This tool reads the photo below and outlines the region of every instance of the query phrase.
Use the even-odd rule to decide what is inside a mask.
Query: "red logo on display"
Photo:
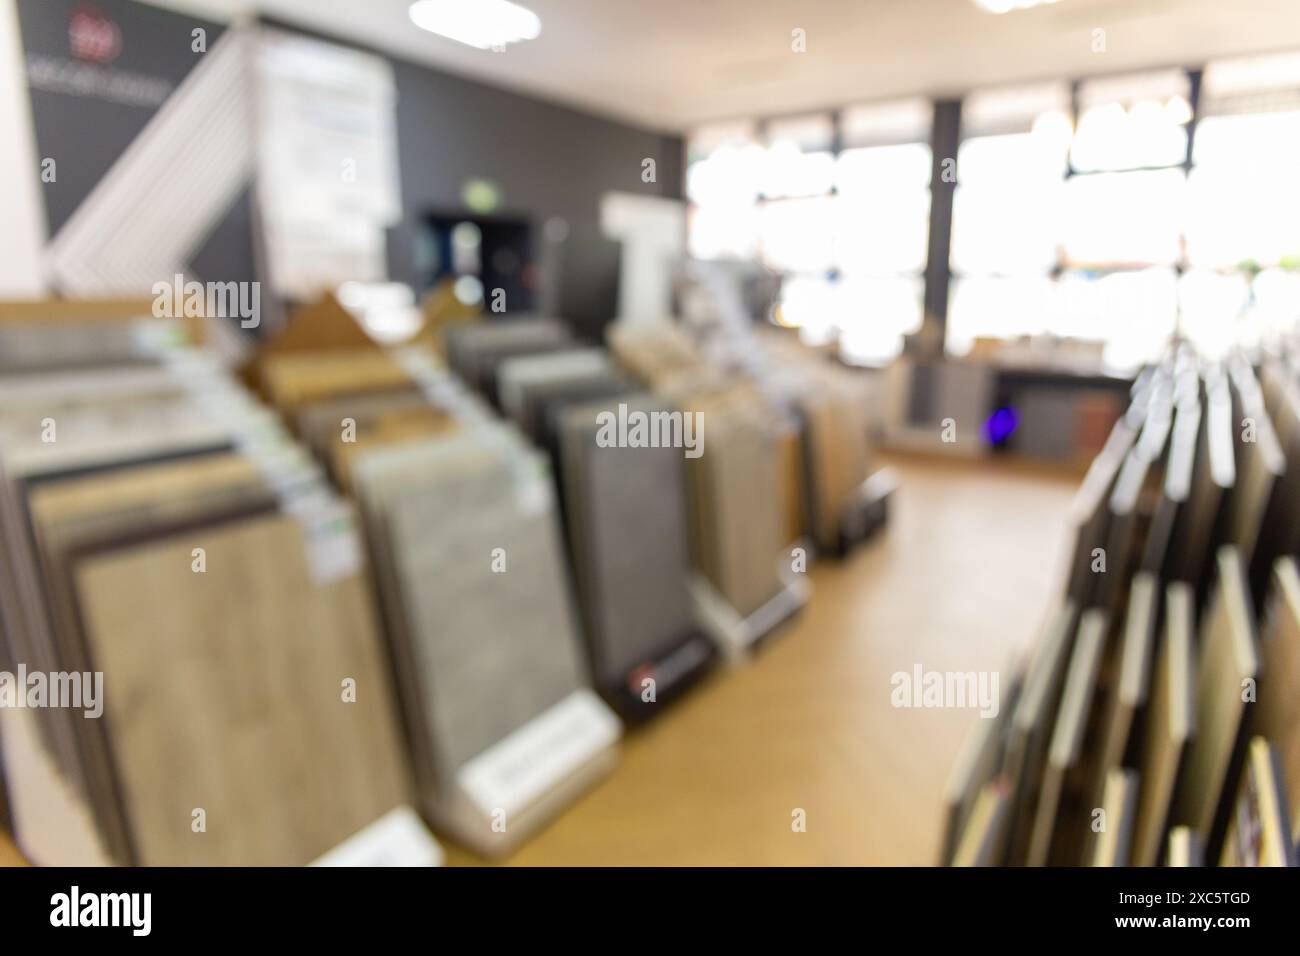
[[[78,10],[71,18],[69,24],[69,40],[73,56],[81,60],[103,64],[109,63],[116,59],[122,49],[122,34],[118,25],[97,9],[86,7]]]

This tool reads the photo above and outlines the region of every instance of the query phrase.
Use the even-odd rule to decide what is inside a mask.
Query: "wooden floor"
[[[615,772],[506,862],[525,865],[620,864],[674,865],[929,864],[938,850],[941,791],[958,750],[977,713],[972,710],[910,710],[891,707],[891,676],[919,664],[926,670],[1003,671],[1012,651],[1027,647],[1062,577],[1065,510],[1079,475],[1000,464],[893,459],[901,480],[888,529],[843,562],[823,562],[811,571],[814,594],[809,606],[745,667],[720,671],[655,721],[627,737]],[[449,864],[477,863],[473,856],[451,845]],[[796,808],[806,815],[806,833],[791,830]],[[0,842],[0,864],[18,859],[11,846]]]

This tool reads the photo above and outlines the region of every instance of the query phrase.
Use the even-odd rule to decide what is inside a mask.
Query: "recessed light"
[[[537,38],[541,30],[540,18],[532,11],[509,0],[417,0],[409,9],[409,17],[417,27],[480,49],[502,49],[508,44]]]
[[[1057,3],[1059,0],[974,0],[974,3],[984,11],[995,14],[1004,14],[1019,9],[1024,9]]]

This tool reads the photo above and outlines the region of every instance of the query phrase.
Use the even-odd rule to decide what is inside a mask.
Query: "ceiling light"
[[[480,49],[503,49],[507,44],[537,38],[541,30],[540,18],[529,9],[507,0],[418,0],[409,8],[409,15],[413,23],[420,28]]]
[[[1024,9],[1056,3],[1059,0],[974,0],[974,3],[984,11],[995,14],[1004,14],[1017,9]]]

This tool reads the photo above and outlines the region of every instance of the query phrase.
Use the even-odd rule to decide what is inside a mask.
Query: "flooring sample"
[[[1204,858],[1203,845],[1193,829],[1187,826],[1180,826],[1170,829],[1167,851],[1167,867],[1204,867]]]
[[[1138,432],[1126,418],[1117,422],[1101,453],[1092,462],[1071,504],[1067,518],[1072,534],[1072,540],[1066,594],[1078,606],[1090,606],[1099,587],[1097,572],[1093,571],[1097,549],[1106,547],[1109,512],[1107,505],[1117,477],[1132,446],[1137,438]]]
[[[509,358],[545,352],[572,349],[575,343],[567,326],[558,320],[546,318],[514,318],[506,320],[489,321],[449,328],[446,335],[447,355],[452,369],[469,385],[496,403],[496,367]]]
[[[637,379],[652,387],[669,378],[684,371],[698,369],[704,360],[692,338],[679,327],[665,323],[642,323],[622,321],[613,323],[606,329],[606,338],[612,353]]]
[[[1286,797],[1288,815],[1295,830],[1294,837],[1300,840],[1300,575],[1295,558],[1282,558],[1276,563],[1271,594],[1261,629],[1262,679],[1255,717],[1254,732],[1268,739],[1277,751]]]
[[[742,617],[748,616],[772,599],[784,586],[778,569],[788,543],[781,514],[778,433],[773,423],[779,414],[750,389],[729,389],[720,393],[688,396],[674,403],[686,414],[695,415],[704,426],[700,430],[702,455],[686,461],[694,562],[715,590]]]
[[[31,671],[55,672],[62,669],[51,626],[31,530],[27,501],[28,491],[37,484],[107,471],[146,461],[186,457],[227,448],[225,430],[196,419],[192,406],[152,403],[126,413],[118,409],[111,420],[121,428],[105,427],[100,418],[64,417],[56,443],[31,442],[6,448],[0,464],[0,534],[5,542],[0,571],[0,597],[4,598],[5,632],[13,660],[25,662]],[[84,789],[75,735],[68,710],[49,708],[40,710],[37,725],[60,768],[77,789]]]
[[[573,536],[573,524],[570,519],[570,494],[577,494],[577,478],[569,474],[569,464],[564,452],[564,423],[569,409],[598,401],[639,393],[628,378],[614,377],[567,383],[558,387],[530,391],[529,402],[535,404],[536,435],[529,436],[548,456],[556,488],[558,509],[566,551],[572,566],[576,567],[577,558]]]
[[[848,503],[867,476],[871,454],[867,445],[866,398],[860,389],[837,379],[828,379],[821,388],[810,389],[796,399],[804,414],[804,436],[806,460],[811,466],[808,482],[814,505],[813,528],[818,548],[830,551],[839,550],[841,529]]]
[[[563,564],[549,476],[538,455],[488,442],[472,433],[380,450],[358,459],[356,475],[375,549],[383,551],[379,572],[392,639],[396,643],[408,724],[412,725],[425,787],[444,797],[463,764],[587,683]]]
[[[152,365],[152,358],[136,333],[137,320],[97,321],[52,324],[36,322],[24,325],[0,325],[0,374],[27,371],[47,372],[51,370],[122,365]]]
[[[1270,583],[1274,562],[1283,555],[1295,555],[1300,539],[1300,454],[1288,455],[1266,406],[1265,395],[1250,366],[1242,361],[1233,368],[1233,380],[1237,390],[1238,410],[1233,416],[1241,426],[1237,434],[1237,463],[1238,481],[1230,506],[1230,540],[1241,553],[1257,608],[1262,607]]]
[[[1082,843],[1081,834],[1088,821],[1087,809],[1076,799],[1067,777],[1078,766],[1083,748],[1085,731],[1109,622],[1105,611],[1090,609],[1081,616],[1078,634],[1068,668],[1059,711],[1054,721],[1040,796],[1038,801],[1026,863],[1032,866],[1055,864],[1077,865],[1080,861],[1078,854]]]
[[[314,581],[306,558],[302,527],[294,519],[276,514],[179,534],[82,558],[75,573],[87,640],[105,680],[105,720],[131,836],[133,862],[149,865],[300,865],[316,858],[403,801],[405,781],[391,697],[364,580],[355,574],[322,585]],[[191,550],[200,539],[208,557],[206,573],[191,571]],[[206,814],[206,832],[192,832],[193,812],[200,807]],[[355,701],[345,701],[348,680],[354,681]]]
[[[1000,843],[1000,833],[1005,826],[1009,807],[1010,786],[1004,780],[996,780],[985,785],[976,801],[968,822],[953,857],[952,865],[958,867],[993,866],[998,864],[997,854]]]
[[[260,362],[261,383],[268,400],[289,417],[307,403],[344,394],[407,389],[412,385],[410,376],[392,356],[379,349],[344,350],[267,355]]]
[[[692,603],[688,592],[689,548],[683,473],[683,449],[668,447],[597,446],[599,415],[625,405],[629,414],[667,413],[671,409],[650,398],[631,396],[570,409],[565,416],[563,442],[568,513],[589,650],[598,684],[621,685],[633,671],[696,634]]]
[[[1276,751],[1265,738],[1255,737],[1248,743],[1246,759],[1220,861],[1221,866],[1256,866],[1287,867],[1296,865],[1292,834]]]
[[[1092,866],[1113,867],[1129,865],[1129,850],[1131,842],[1135,804],[1138,787],[1136,773],[1122,768],[1115,768],[1107,773],[1101,806],[1105,813],[1105,828],[1098,836],[1090,862]]]
[[[1131,862],[1138,866],[1156,866],[1166,843],[1166,836],[1187,750],[1195,730],[1196,715],[1195,652],[1193,646],[1195,626],[1194,595],[1189,584],[1177,581],[1167,587],[1164,637],[1155,661],[1152,691],[1138,773],[1141,783],[1136,814]]]
[[[1179,534],[1177,529],[1187,521],[1187,503],[1191,492],[1201,420],[1201,407],[1198,395],[1176,409],[1170,440],[1170,448],[1165,470],[1162,494],[1147,534],[1140,567],[1144,571],[1163,576],[1168,575],[1177,556],[1171,551],[1171,541],[1186,538],[1186,530]]]
[[[1225,503],[1236,482],[1236,468],[1233,453],[1233,431],[1231,399],[1228,386],[1222,376],[1211,376],[1206,383],[1206,398],[1201,421],[1201,434],[1190,494],[1187,503],[1187,520],[1179,522],[1169,546],[1173,563],[1169,570],[1170,579],[1190,582],[1197,590],[1198,596],[1204,593],[1216,569],[1213,554],[1221,529]]]
[[[334,436],[326,454],[326,460],[331,474],[338,487],[349,494],[353,491],[353,471],[357,460],[373,449],[389,445],[425,439],[434,436],[450,434],[458,427],[452,418],[427,406],[378,415],[362,423],[357,421],[353,434],[346,440],[340,435]]]
[[[145,537],[161,528],[192,525],[215,516],[274,509],[274,499],[253,464],[238,455],[216,454],[173,462],[137,466],[35,486],[30,496],[32,529],[40,565],[54,651],[62,671],[83,672],[94,670],[84,639],[69,566],[80,551]],[[109,766],[102,722],[78,720],[73,714],[78,762],[101,834],[118,859],[125,858],[129,850]]]
[[[1179,791],[1176,821],[1194,827],[1204,840],[1208,858],[1218,857],[1239,771],[1247,707],[1246,697],[1260,675],[1253,609],[1241,559],[1236,549],[1229,545],[1219,549],[1216,561],[1218,569],[1216,587],[1200,632],[1196,693],[1197,697],[1196,736],[1188,755],[1186,774]]]
[[[428,400],[417,387],[387,389],[375,392],[365,392],[318,399],[297,410],[293,424],[295,433],[319,459],[326,457],[333,442],[342,434],[345,419],[352,418],[359,425],[390,413],[430,407]]]
[[[604,348],[565,349],[564,350],[511,358],[504,361],[498,371],[498,383],[502,411],[530,435],[536,431],[524,421],[527,414],[527,392],[534,387],[607,376],[615,372],[612,360]]]
[[[1050,614],[1040,633],[1020,697],[1016,704],[1007,745],[1004,771],[1013,788],[1004,861],[1014,866],[1023,864],[1028,856],[1033,822],[1039,800],[1053,720],[1059,709],[1061,688],[1074,644],[1078,613],[1074,603],[1066,599]]]
[[[964,745],[945,788],[944,798],[945,812],[944,834],[939,861],[940,865],[951,865],[963,834],[983,788],[995,777],[1003,760],[1012,716],[1023,685],[1024,675],[1013,666],[1003,671],[1014,675],[1007,685],[997,717],[978,718]]]
[[[1136,717],[1146,705],[1151,681],[1151,660],[1155,644],[1157,620],[1159,616],[1161,590],[1158,578],[1149,573],[1141,572],[1133,579],[1121,636],[1120,656],[1117,679],[1108,700],[1101,738],[1101,747],[1093,773],[1092,791],[1099,802],[1102,798],[1108,775],[1123,764],[1133,732]]]

